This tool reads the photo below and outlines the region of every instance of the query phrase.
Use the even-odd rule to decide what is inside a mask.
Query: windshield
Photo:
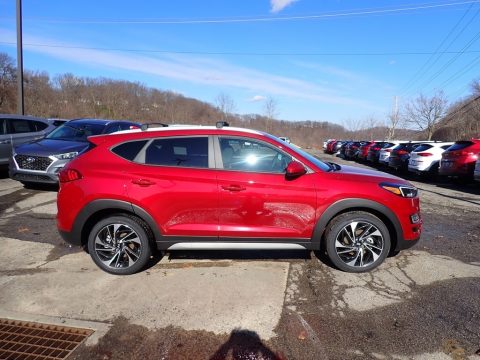
[[[98,135],[102,133],[104,129],[104,125],[99,124],[79,123],[67,123],[62,125],[45,137],[49,139],[65,140],[85,142],[87,141],[87,137],[94,135]]]

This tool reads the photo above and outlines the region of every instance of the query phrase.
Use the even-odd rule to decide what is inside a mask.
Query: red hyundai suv
[[[61,235],[67,242],[87,248],[94,262],[105,271],[116,274],[132,274],[144,268],[154,250],[201,249],[305,249],[325,251],[335,266],[344,271],[361,272],[370,270],[382,263],[389,253],[410,247],[419,239],[422,225],[417,189],[404,180],[384,173],[325,162],[273,136],[262,132],[218,125],[214,127],[183,127],[175,126],[156,128],[145,126],[141,129],[90,137],[91,148],[70,162],[60,174],[57,223]]]

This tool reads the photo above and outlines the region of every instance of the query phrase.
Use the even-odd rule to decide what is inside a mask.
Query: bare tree
[[[14,65],[13,59],[5,53],[0,53],[0,107],[1,111],[6,113],[15,111],[16,101],[16,69]]]
[[[444,91],[437,91],[431,98],[427,97],[422,94],[417,98],[407,103],[404,107],[403,114],[403,118],[407,124],[412,124],[417,128],[425,132],[427,140],[431,140],[433,134],[439,122],[444,116],[446,112],[448,102],[443,92]]]
[[[272,126],[272,122],[278,115],[278,104],[277,100],[271,97],[268,97],[265,101],[263,109],[264,110],[264,114],[267,119],[266,130],[268,132],[272,130],[271,128]]]
[[[215,99],[215,105],[222,115],[222,121],[228,121],[230,115],[234,112],[236,107],[235,106],[234,100],[227,94],[223,92],[221,92]]]
[[[480,96],[480,77],[479,79],[475,79],[470,85],[471,91],[472,89],[472,94],[475,96]]]
[[[387,140],[393,140],[395,137],[395,130],[399,127],[401,126],[402,116],[401,118],[398,106],[398,97],[395,97],[394,102],[395,100],[394,106],[391,113],[387,116],[387,127],[388,129],[386,137]]]

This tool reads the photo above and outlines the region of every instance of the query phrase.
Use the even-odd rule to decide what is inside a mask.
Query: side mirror
[[[286,176],[288,179],[292,179],[303,175],[307,172],[307,170],[304,166],[304,165],[297,161],[292,161],[287,165],[286,170]]]

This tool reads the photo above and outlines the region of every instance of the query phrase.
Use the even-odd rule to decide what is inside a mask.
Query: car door
[[[286,152],[263,141],[243,137],[223,136],[215,139],[217,173],[220,205],[219,220],[220,240],[251,239],[284,240],[288,239],[309,240],[312,234],[315,220],[316,196],[313,178],[309,173],[294,179],[286,179],[285,170],[287,164],[294,158]]]
[[[218,235],[218,193],[213,158],[209,160],[209,144],[210,140],[208,136],[183,136],[151,139],[138,154],[133,161],[125,165],[124,172],[128,177],[127,192],[133,203],[139,205],[152,216],[165,236],[213,237],[215,241]]]
[[[11,136],[8,132],[7,129],[7,119],[0,118],[0,165],[3,165],[8,164],[9,158],[10,157],[12,153]]]

